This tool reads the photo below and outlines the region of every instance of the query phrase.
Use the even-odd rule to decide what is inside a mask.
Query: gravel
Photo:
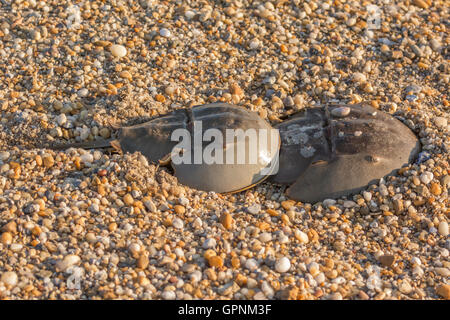
[[[449,299],[448,191],[450,186],[449,163],[449,111],[448,12],[444,2],[418,0],[395,3],[378,0],[370,2],[379,8],[381,25],[371,27],[369,9],[361,2],[321,1],[174,1],[117,1],[117,8],[102,1],[86,1],[72,7],[68,1],[3,1],[0,13],[0,115],[0,299]],[[233,103],[256,112],[273,125],[301,109],[329,103],[355,103],[366,101],[381,111],[388,112],[413,129],[422,142],[421,156],[395,174],[345,198],[328,199],[320,203],[302,203],[287,200],[284,187],[267,181],[243,192],[222,195],[192,189],[179,183],[168,168],[147,161],[141,154],[118,154],[110,149],[85,150],[74,148],[58,151],[46,149],[49,144],[84,142],[116,138],[116,126],[137,124],[175,109],[217,101]],[[347,108],[333,108],[336,115],[346,116]]]

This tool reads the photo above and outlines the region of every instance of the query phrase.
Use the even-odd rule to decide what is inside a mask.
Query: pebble
[[[166,28],[161,28],[160,31],[160,35],[163,37],[169,38],[171,36],[171,32]]]
[[[194,18],[196,15],[196,13],[194,11],[188,10],[184,13],[184,15],[186,18],[186,19],[190,20]]]
[[[54,163],[55,163],[54,159],[52,155],[46,155],[42,158],[43,162],[43,163],[46,168],[50,168],[53,167]]]
[[[247,209],[248,212],[252,214],[258,214],[261,210],[261,205],[257,204],[256,204],[249,206]]]
[[[422,277],[424,273],[423,269],[421,267],[417,265],[418,266],[415,266],[412,270],[412,274],[417,277]]]
[[[439,127],[440,128],[446,128],[448,124],[448,122],[446,118],[442,117],[435,117],[434,121],[435,125]]]
[[[446,187],[449,188],[450,186],[450,175],[445,175],[441,180],[441,184]]]
[[[429,7],[428,3],[424,0],[413,0],[412,3],[420,8],[424,9],[428,9]]]
[[[212,267],[214,267],[219,268],[223,266],[223,259],[219,256],[213,256],[208,259],[208,264]]]
[[[253,271],[258,268],[258,262],[257,264],[256,260],[252,259],[247,259],[245,263],[245,267],[251,271]]]
[[[283,257],[279,259],[278,259],[275,264],[275,270],[280,273],[282,273],[286,272],[290,269],[291,265],[291,264],[288,258],[287,257]]]
[[[155,213],[157,212],[157,208],[153,201],[149,199],[148,198],[145,202],[144,200],[144,205],[151,213]]]
[[[427,171],[427,172],[422,173],[420,176],[420,181],[425,184],[429,184],[433,179],[433,173]]]
[[[233,221],[231,214],[230,214],[226,212],[221,215],[220,220],[221,224],[223,225],[226,230],[230,230],[232,229],[232,225]]]
[[[110,137],[111,134],[109,129],[107,128],[101,128],[99,131],[100,136],[105,139],[111,138]]]
[[[141,250],[141,246],[139,244],[135,243],[131,243],[128,248],[129,251],[134,255],[135,255],[139,254]]]
[[[138,259],[137,263],[137,267],[142,269],[146,269],[149,264],[149,260],[147,256],[145,255],[141,255]]]
[[[19,252],[23,249],[23,245],[21,244],[12,243],[10,246],[10,250],[14,252]]]
[[[297,229],[294,232],[296,238],[300,243],[305,244],[309,242],[309,240],[308,235],[304,232]]]
[[[1,282],[2,282],[6,285],[13,287],[18,283],[18,277],[16,273],[11,271],[7,271],[9,272],[4,272],[1,277]]]
[[[337,201],[333,199],[326,199],[322,202],[324,206],[328,207],[333,206],[335,205]]]
[[[439,234],[445,237],[449,235],[449,227],[447,222],[446,221],[442,221],[439,223],[438,230]]]
[[[434,268],[435,273],[439,275],[440,276],[447,278],[450,277],[450,270],[448,268],[440,267],[436,267],[438,268]]]
[[[173,291],[166,290],[168,291],[164,291],[161,296],[163,298],[161,299],[168,300],[175,300],[176,298],[176,293]]]
[[[80,257],[76,255],[71,254],[64,257],[64,259],[59,261],[56,265],[57,270],[60,271],[65,271],[70,267],[79,263],[81,259],[80,258]]]
[[[128,206],[132,206],[134,203],[134,199],[132,195],[128,193],[124,195],[123,200],[124,204]]]
[[[84,88],[83,88],[81,89],[77,92],[77,93],[79,97],[86,97],[90,94],[89,93],[88,89]]]
[[[436,293],[440,296],[447,300],[450,300],[450,284],[440,284],[436,289]]]
[[[386,267],[390,267],[394,264],[395,260],[395,256],[393,255],[383,255],[378,258],[378,259],[382,265]]]
[[[4,234],[3,232],[1,236],[1,240],[0,242],[5,245],[8,245],[12,243],[12,240],[13,238],[10,232],[4,232]]]
[[[356,206],[357,205],[354,201],[346,200],[343,204],[344,208],[352,208]]]
[[[382,284],[381,280],[377,274],[372,274],[367,278],[366,285],[368,289],[373,290],[378,290],[380,289]]]
[[[174,228],[179,229],[180,229],[180,230],[184,228],[184,224],[183,220],[180,219],[180,218],[176,218],[173,220],[173,224],[172,224]]]
[[[263,281],[261,285],[261,289],[265,296],[266,297],[270,299],[273,298],[274,294],[274,290],[273,289],[269,284],[267,281]]]
[[[264,232],[260,234],[259,239],[260,241],[264,243],[268,242],[272,240],[272,236],[271,233],[265,232]]]
[[[80,160],[84,163],[92,163],[94,160],[94,156],[90,153],[86,153],[80,156]]]
[[[174,212],[179,215],[183,215],[186,211],[185,207],[180,205],[175,205],[174,208]]]
[[[336,117],[345,117],[349,115],[351,110],[349,107],[338,107],[331,110],[331,114]]]
[[[357,72],[355,73],[354,73],[353,77],[353,81],[357,82],[358,83],[365,83],[367,80],[366,76],[364,74]]]
[[[265,296],[263,292],[258,292],[253,296],[253,300],[267,300],[267,297]]]
[[[9,159],[10,155],[11,154],[7,151],[1,151],[0,154],[0,159],[1,161],[5,161]]]
[[[56,122],[57,122],[59,126],[62,126],[67,122],[67,118],[65,114],[63,113],[59,114],[56,118]]]
[[[400,292],[404,294],[409,294],[411,293],[413,289],[411,285],[408,280],[403,280],[400,285],[399,288]]]
[[[249,47],[251,50],[255,50],[259,48],[260,44],[258,40],[253,40],[249,43]]]
[[[127,50],[124,46],[116,44],[112,45],[111,44],[110,50],[111,54],[115,57],[120,58],[125,57],[127,54]]]
[[[216,247],[216,240],[213,238],[209,238],[205,240],[202,246],[205,249],[212,249]]]

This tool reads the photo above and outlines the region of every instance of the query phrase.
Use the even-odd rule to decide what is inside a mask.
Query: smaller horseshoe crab
[[[355,105],[329,105],[322,108],[305,109],[275,127],[279,130],[282,141],[279,162],[279,171],[273,178],[274,182],[291,186],[287,190],[287,195],[294,200],[313,203],[329,198],[335,198],[356,193],[369,185],[390,174],[394,174],[396,170],[413,161],[420,150],[420,144],[417,138],[410,129],[401,122],[390,115],[362,103]]]
[[[215,103],[197,106],[190,109],[178,109],[171,113],[134,126],[119,128],[118,138],[114,140],[58,146],[53,148],[64,149],[71,147],[90,148],[98,148],[111,146],[120,151],[133,153],[139,151],[153,163],[171,164],[175,175],[180,183],[201,190],[221,193],[236,192],[249,188],[263,181],[277,169],[278,152],[280,147],[280,138],[277,130],[273,129],[269,124],[255,113],[239,107],[224,103]]]

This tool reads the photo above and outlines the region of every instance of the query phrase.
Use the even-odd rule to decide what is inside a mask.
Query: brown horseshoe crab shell
[[[276,126],[279,130],[282,141],[279,163],[279,171],[273,178],[274,182],[290,185],[287,191],[287,195],[294,200],[314,203],[329,198],[335,198],[359,192],[370,184],[388,175],[394,174],[396,170],[413,161],[420,150],[420,143],[412,131],[401,122],[390,115],[362,103],[355,105],[330,105],[323,108],[306,109],[284,122]]]

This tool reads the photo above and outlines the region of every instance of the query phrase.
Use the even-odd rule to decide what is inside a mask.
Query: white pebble
[[[446,118],[442,117],[436,117],[434,120],[434,121],[436,125],[437,126],[441,128],[443,128],[447,127],[448,122]]]
[[[348,27],[349,26],[350,27],[355,25],[357,21],[356,18],[352,17],[353,18],[349,18],[346,23]]]
[[[58,270],[63,271],[67,270],[70,267],[76,264],[81,260],[79,256],[71,254],[69,255],[68,255],[62,260],[57,263],[56,266]]]
[[[422,268],[418,265],[416,266],[412,269],[412,273],[414,277],[415,276],[419,277],[423,276],[424,272]]]
[[[427,171],[425,172],[420,175],[420,180],[423,182],[421,183],[427,184],[431,182],[434,176],[433,177],[433,173]]]
[[[127,50],[124,46],[115,44],[111,46],[110,49],[111,54],[116,57],[121,58],[127,55]]]
[[[213,238],[209,238],[205,240],[202,246],[205,249],[211,249],[215,247],[216,245],[216,240]]]
[[[284,257],[278,260],[277,261],[275,265],[275,270],[280,273],[282,273],[286,272],[290,269],[291,265],[289,259],[286,257]]]
[[[421,260],[419,258],[415,257],[414,256],[411,260],[411,263],[414,264],[418,265],[419,267],[421,264]]]
[[[162,294],[162,298],[165,300],[172,300],[176,299],[176,295],[174,291],[164,291]]]
[[[61,126],[63,125],[67,122],[67,118],[66,116],[63,112],[62,114],[60,114],[56,117],[56,121],[60,127]]]
[[[326,281],[324,280],[326,279],[324,273],[322,272],[320,272],[315,278],[316,283],[320,285],[321,284]]]
[[[304,244],[308,243],[309,239],[306,233],[297,229],[296,231],[295,229],[295,236],[300,243]]]
[[[201,280],[202,278],[202,273],[198,270],[195,271],[190,274],[190,278],[192,282],[197,282]]]
[[[269,285],[267,281],[263,281],[262,286],[261,284],[261,289],[265,296],[270,299],[271,298],[274,296],[274,292],[273,288]]]
[[[147,200],[143,202],[145,203],[144,204],[147,209],[152,213],[153,213],[157,212],[157,208],[156,206],[152,200]]]
[[[328,207],[336,204],[336,200],[332,199],[326,199],[322,202],[324,206]]]
[[[332,109],[331,114],[336,117],[345,117],[350,114],[351,109],[348,107],[339,107]]]
[[[449,234],[449,227],[447,222],[445,221],[441,221],[439,224],[438,228],[439,234],[441,234],[443,236],[448,236]]]
[[[177,229],[183,229],[184,225],[183,221],[179,218],[175,218],[173,222],[173,227]]]
[[[369,276],[366,283],[367,288],[371,290],[380,289],[382,284],[382,282],[378,275],[374,274],[373,274]]]
[[[1,282],[2,282],[7,285],[11,286],[15,286],[16,285],[18,281],[18,277],[16,273],[11,271],[9,272],[4,272],[1,277]]]
[[[265,232],[264,232],[260,234],[259,239],[262,243],[268,242],[272,240],[272,236],[271,233]]]
[[[257,260],[252,259],[248,259],[245,263],[245,267],[251,271],[255,270],[258,266],[257,262],[255,261]]]
[[[2,151],[4,152],[0,152],[0,160],[3,161],[8,160],[10,156],[10,153],[7,151]]]
[[[356,206],[356,203],[354,201],[348,200],[343,202],[345,203],[343,204],[344,208],[351,208]]]
[[[86,127],[80,129],[80,138],[83,142],[85,140],[89,137],[90,131],[90,129]]]
[[[369,202],[372,198],[372,194],[369,192],[365,191],[363,192],[363,196],[365,200],[365,201]]]
[[[399,287],[400,292],[402,292],[404,294],[410,294],[413,289],[409,282],[407,280],[403,280]]]
[[[136,243],[131,243],[133,244],[130,244],[129,248],[128,248],[131,253],[134,254],[139,253],[141,249],[140,245]]]
[[[81,154],[80,158],[83,163],[92,163],[94,159],[93,155],[90,153],[86,153],[82,155]]]
[[[201,228],[203,224],[202,220],[198,217],[193,221],[193,223],[192,224],[194,228]]]
[[[357,72],[355,73],[354,73],[353,77],[353,81],[359,83],[365,83],[367,80],[365,75],[361,73]]]
[[[263,292],[258,292],[253,296],[253,300],[267,300],[267,297],[265,296]]]
[[[77,92],[78,96],[83,97],[84,97],[88,96],[89,92],[88,89],[84,88],[81,89]]]
[[[258,49],[260,44],[259,45],[259,41],[257,40],[252,40],[249,44],[249,48],[252,50]]]
[[[22,250],[23,246],[22,244],[16,244],[14,243],[10,245],[10,250],[14,252],[20,252],[18,251]]]
[[[450,277],[450,270],[448,268],[442,267],[436,267],[438,268],[434,268],[435,273],[439,275],[440,276],[447,278]]]
[[[259,213],[261,209],[261,205],[257,204],[252,204],[254,205],[249,206],[247,209],[249,213],[253,214],[257,214]]]
[[[189,10],[187,11],[186,11],[184,15],[186,19],[190,20],[194,18],[196,14],[196,13],[190,10]]]
[[[171,32],[166,28],[162,28],[160,31],[160,35],[163,37],[167,37],[167,38],[171,36]]]

